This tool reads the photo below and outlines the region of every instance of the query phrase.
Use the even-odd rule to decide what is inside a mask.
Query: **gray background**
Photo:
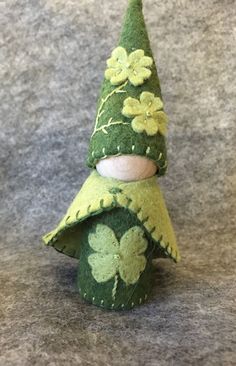
[[[158,261],[155,290],[152,300],[146,305],[131,312],[117,313],[107,312],[85,304],[76,292],[75,283],[77,262],[43,246],[40,240],[41,235],[55,226],[89,173],[84,163],[95,113],[95,105],[105,66],[105,61],[116,44],[126,1],[99,0],[2,0],[0,4],[0,124],[0,220],[0,323],[0,366],[17,365],[149,365],[236,365],[235,283],[236,211],[236,136],[235,117],[236,89],[235,85],[236,67],[235,27],[236,11],[235,1],[229,0],[145,0],[144,10],[161,81],[165,104],[171,122],[168,143],[170,165],[168,175],[160,180],[174,225],[183,259],[177,266],[169,261]]]

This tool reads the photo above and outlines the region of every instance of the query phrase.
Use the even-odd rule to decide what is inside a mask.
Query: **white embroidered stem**
[[[109,122],[108,121],[108,125],[104,126],[99,127],[101,128],[97,128],[98,123],[100,118],[104,112],[104,110],[102,110],[104,106],[104,105],[111,96],[116,93],[125,93],[126,91],[121,89],[124,88],[128,83],[128,81],[127,81],[121,85],[113,90],[111,93],[106,96],[106,98],[102,99],[101,103],[98,110],[93,133],[91,137],[98,131],[103,131],[104,133],[108,133],[107,132],[105,128],[110,126]],[[119,124],[117,123],[112,123],[115,124]],[[119,125],[121,123],[120,121]]]
[[[97,131],[101,131],[105,134],[109,134],[108,133],[106,129],[113,125],[120,125],[118,124],[126,125],[130,125],[130,123],[126,123],[121,121],[111,122],[112,118],[111,118],[106,125],[100,126],[102,127],[96,128],[97,129],[93,132],[92,137],[93,137],[95,133],[99,132]]]
[[[114,285],[112,291],[112,299],[115,300],[117,290],[118,282],[118,275],[116,275],[115,278]]]

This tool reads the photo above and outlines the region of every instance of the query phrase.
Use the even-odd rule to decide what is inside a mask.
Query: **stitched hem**
[[[123,206],[119,204],[116,196],[113,196],[113,200],[108,208],[103,207],[104,202],[103,198],[100,202],[100,208],[91,212],[91,204],[87,208],[87,214],[80,217],[80,210],[78,210],[74,217],[68,216],[66,217],[64,226],[61,229],[52,231],[44,236],[43,240],[46,245],[54,247],[58,252],[63,253],[71,257],[79,258],[79,251],[75,250],[71,252],[67,250],[67,246],[65,244],[62,248],[55,246],[60,236],[67,230],[72,228],[81,223],[90,217],[96,216],[104,212],[108,212],[115,208],[124,208],[135,214],[141,224],[152,238],[152,239],[160,248],[164,250],[164,254],[168,257],[172,259],[177,263],[180,259],[180,255],[178,251],[172,248],[169,242],[165,242],[161,234],[157,241],[153,236],[153,235],[157,230],[156,226],[150,229],[148,224],[149,218],[140,219],[142,216],[142,209],[141,207],[136,210],[132,210],[129,206],[132,201],[127,196],[127,205]]]

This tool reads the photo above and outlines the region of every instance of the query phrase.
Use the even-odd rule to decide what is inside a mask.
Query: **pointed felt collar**
[[[52,231],[43,237],[45,244],[53,246],[57,250],[75,258],[79,258],[79,254],[81,225],[80,224],[88,218],[119,207],[128,209],[131,212],[136,215],[140,223],[151,237],[155,243],[163,249],[166,255],[175,261],[179,261],[180,257],[174,232],[166,206],[156,178],[155,177],[135,182],[125,182],[113,179],[102,177],[94,170],[85,182],[80,191],[75,198],[64,217],[55,230]]]

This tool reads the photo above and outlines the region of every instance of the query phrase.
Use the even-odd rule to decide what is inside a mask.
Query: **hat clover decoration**
[[[167,117],[165,113],[161,110],[163,107],[163,103],[159,97],[155,97],[154,94],[147,92],[143,92],[140,97],[140,101],[136,99],[129,97],[125,99],[122,114],[127,117],[135,117],[132,121],[131,125],[134,131],[138,133],[146,132],[148,136],[153,136],[158,132],[163,135],[165,135],[167,130],[166,126],[167,124]]]
[[[105,75],[106,79],[110,81],[112,85],[119,85],[124,82],[128,80],[132,85],[137,86],[141,85],[151,76],[151,72],[150,68],[153,64],[153,60],[151,57],[145,56],[143,50],[137,50],[128,55],[126,50],[122,47],[118,47],[112,52],[112,56],[107,62],[108,69],[105,71]]]

